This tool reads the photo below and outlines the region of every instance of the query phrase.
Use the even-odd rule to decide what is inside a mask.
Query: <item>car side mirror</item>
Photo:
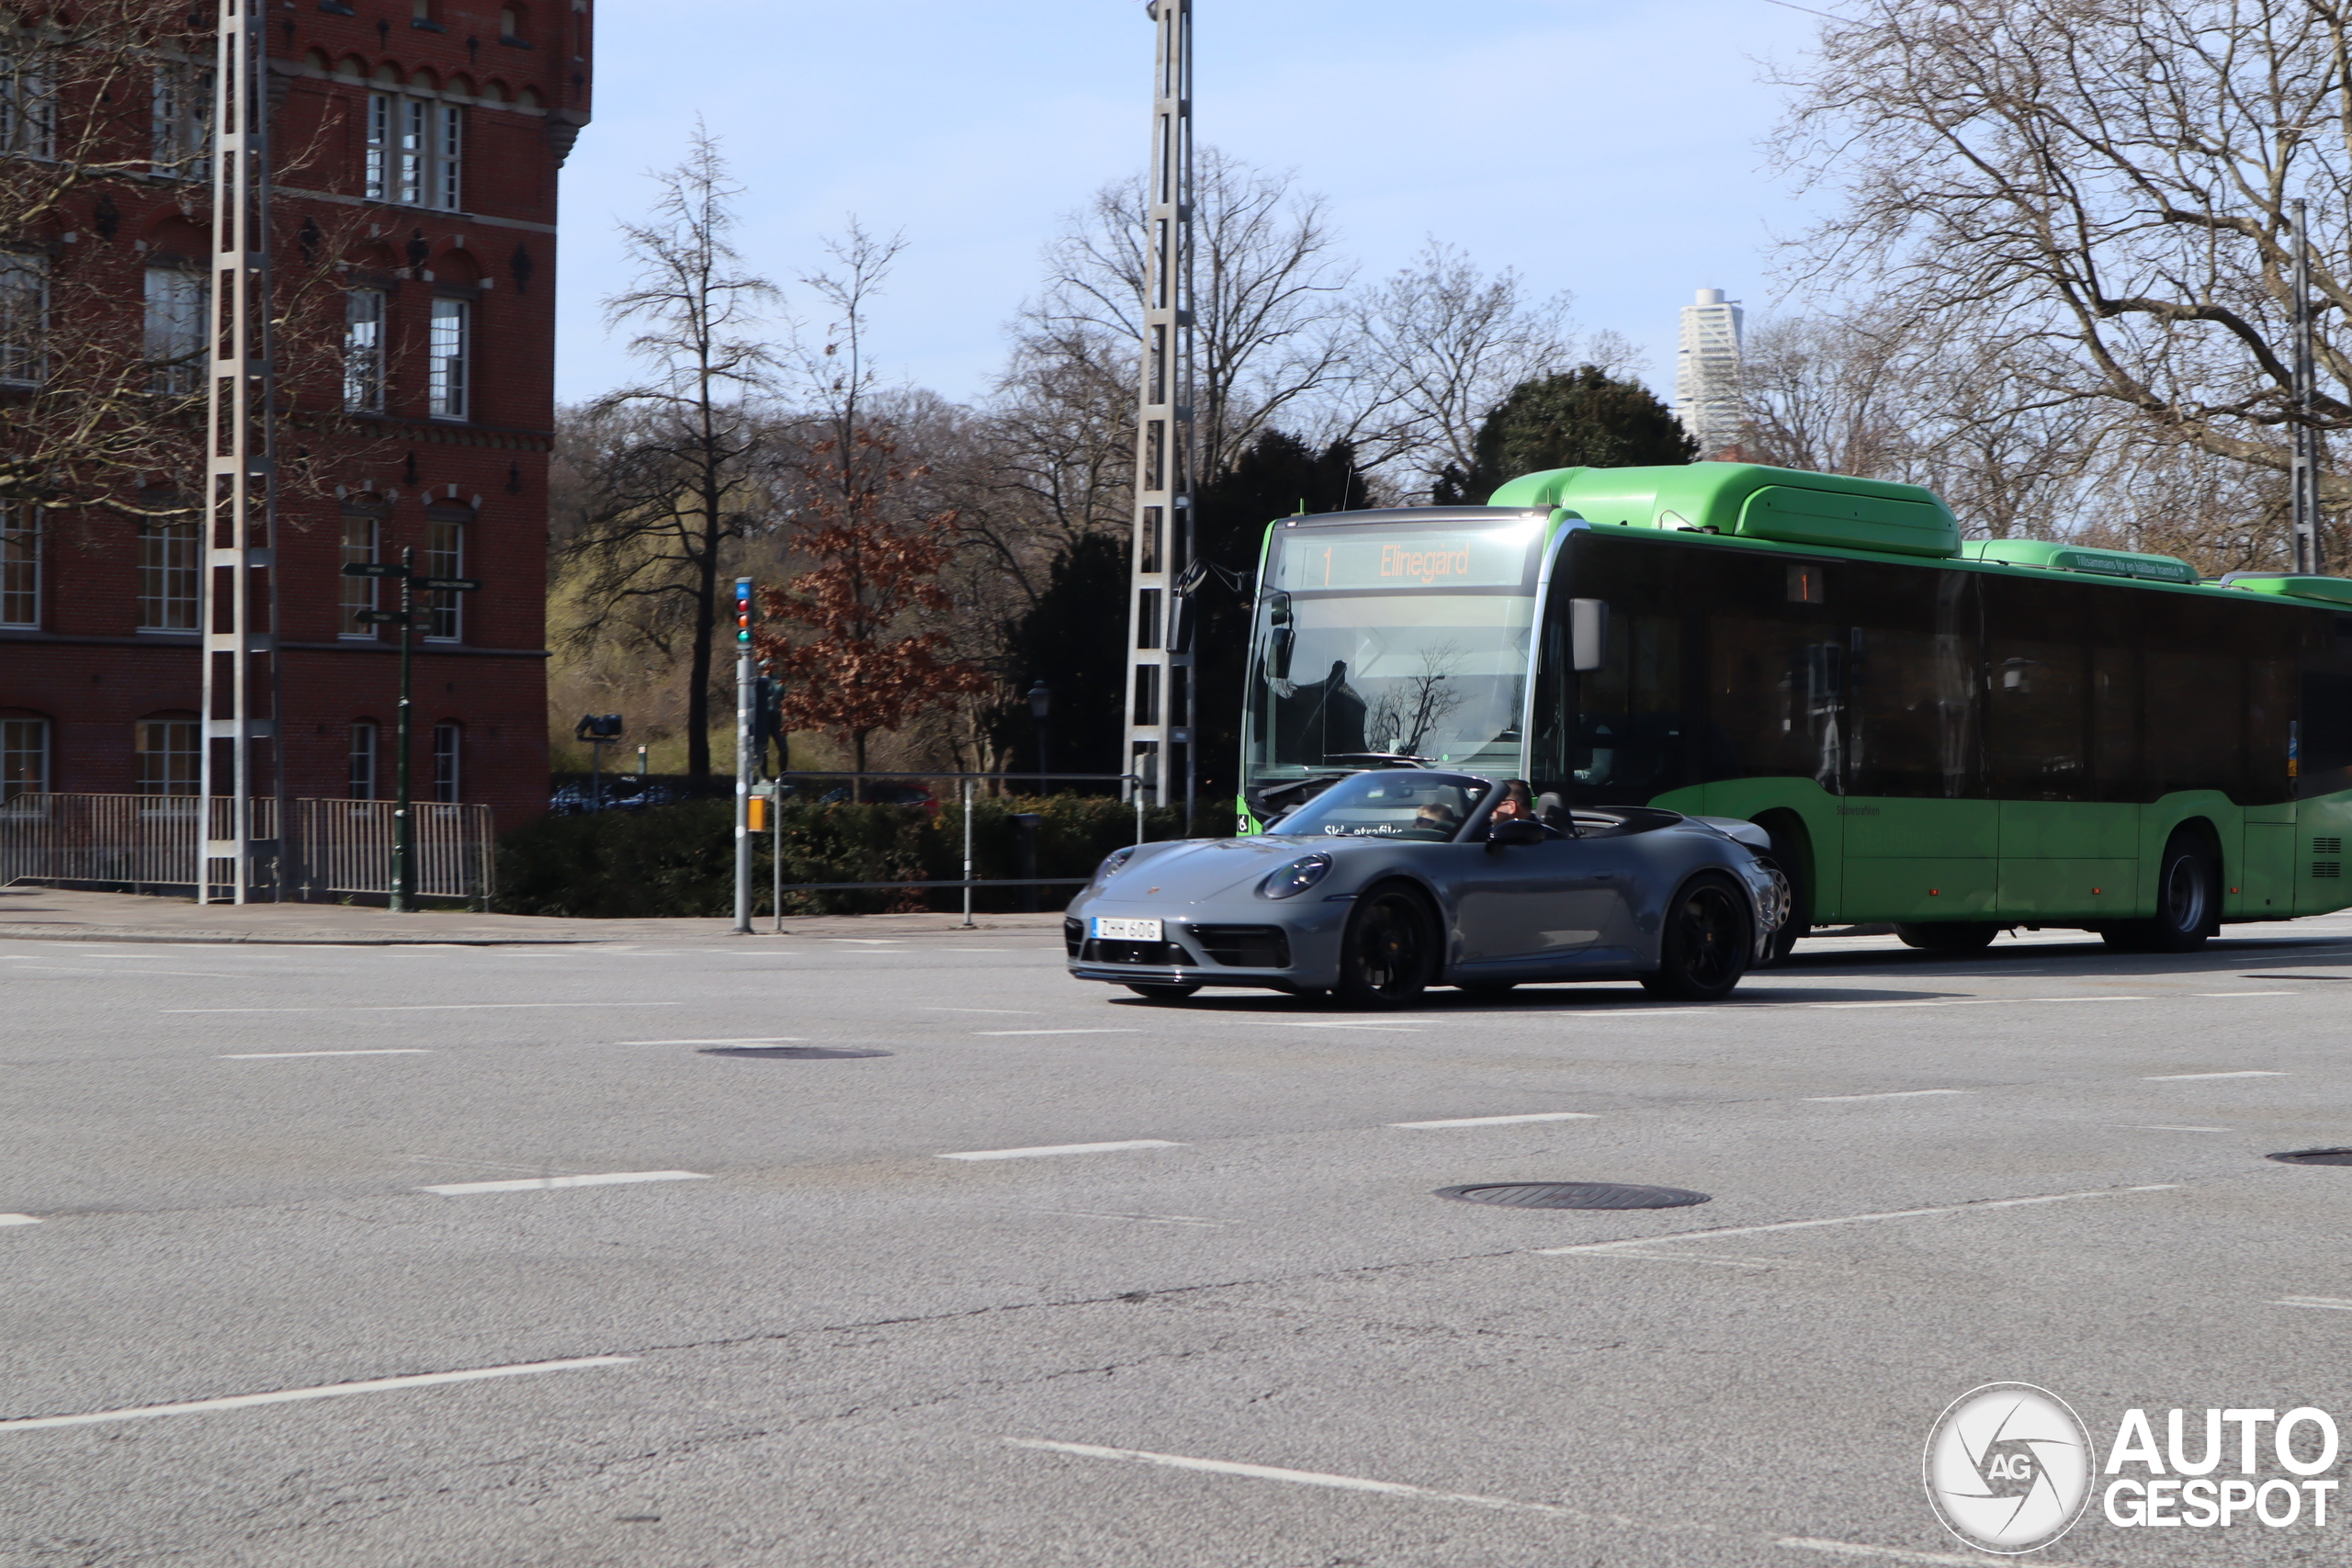
[[[1290,674],[1296,637],[1295,630],[1287,626],[1276,626],[1270,634],[1268,664],[1271,677],[1275,680],[1287,680]]]
[[[1599,671],[1605,663],[1609,605],[1605,601],[1595,599],[1571,599],[1570,604],[1571,667],[1577,671]]]
[[[1503,846],[1545,842],[1555,835],[1541,823],[1528,819],[1513,818],[1490,825],[1487,841],[1489,852],[1498,852]]]

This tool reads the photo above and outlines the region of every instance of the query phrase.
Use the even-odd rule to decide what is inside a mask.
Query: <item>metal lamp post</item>
[[[1026,695],[1035,727],[1040,795],[1047,793],[1048,779],[1048,720],[1050,709],[1051,692],[1041,677],[1028,691]]]

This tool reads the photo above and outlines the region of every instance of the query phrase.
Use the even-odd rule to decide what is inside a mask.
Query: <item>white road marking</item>
[[[1227,1223],[1207,1217],[1102,1212],[1037,1210],[1030,1213],[1068,1217],[1088,1217],[1144,1223],[1182,1224],[1200,1226],[1219,1226]]]
[[[1987,1201],[1820,1219],[1772,1223],[1756,1225],[1719,1228],[1535,1250],[1539,1257],[1645,1248],[1688,1239],[1707,1239],[1917,1217],[1963,1213],[2004,1208],[2175,1190],[2182,1184],[2165,1183]]]
[[[1933,1089],[1907,1091],[1894,1091],[1817,1097],[1804,1097],[1808,1102],[1834,1102],[1885,1100],[1971,1094],[1974,1092],[1951,1089]]]
[[[215,1059],[222,1060],[288,1059],[293,1058],[433,1054],[429,1048],[375,1048],[368,1049],[328,1050],[223,1055]]]
[[[1597,1113],[1555,1111],[1546,1112],[1410,1122],[1386,1124],[1394,1128],[1413,1129],[1448,1129],[1525,1123],[1549,1122],[1571,1120],[1598,1119]]]
[[[424,1186],[418,1190],[442,1195],[464,1195],[481,1193],[533,1190],[673,1180],[711,1179],[704,1174],[679,1170],[641,1172],[622,1172]]]
[[[2026,998],[1960,998],[1887,1001],[1864,1001],[1803,1004],[1817,1009],[1838,1010],[2068,1003],[2129,1002],[2152,999],[2138,996],[2094,996],[2090,997]]]
[[[1122,1141],[944,1153],[937,1157],[965,1161],[983,1161],[1184,1146],[1182,1143],[1164,1140],[1145,1139]]]
[[[2133,1124],[2129,1130],[2146,1130],[2193,1133],[2225,1133],[2233,1129],[2219,1127],[2159,1124]]]
[[[218,1008],[158,1010],[164,1014],[256,1013],[288,1013],[323,1011],[349,1012],[391,1010],[490,1010],[647,1007],[685,1006],[684,1001],[637,1001],[598,1002],[582,1001],[578,1002],[372,1005],[329,1007]]]
[[[2194,993],[2193,995],[2202,998],[2210,998],[2273,997],[2296,995],[2301,993],[2290,991],[2234,991],[2221,993]]]
[[[1140,1032],[1140,1030],[1125,1028],[1069,1028],[1057,1029],[1006,1030],[976,1032],[979,1037],[995,1037],[1125,1033]]]
[[[1807,1538],[1780,1538],[1771,1543],[1778,1547],[1884,1561],[1936,1565],[1939,1568],[1983,1568],[1984,1558],[1909,1550]],[[2037,1568],[2072,1568],[2069,1564],[2043,1562],[2036,1558]]]
[[[1528,1512],[1588,1520],[1601,1519],[1611,1523],[1633,1524],[1632,1520],[1589,1514],[1558,1506],[1480,1495],[1459,1493],[1359,1477],[1091,1445],[1006,1437],[1003,1440],[1011,1446],[1089,1458],[1144,1463],[1175,1469],[1331,1489],[1442,1501],[1500,1510]]]
[[[0,1213],[0,1227],[36,1224],[42,1222],[32,1216],[19,1213]]]
[[[2287,1076],[2284,1072],[2269,1070],[2238,1070],[2211,1072],[2151,1076],[2143,1077],[2142,1081],[2178,1081]]]
[[[803,1038],[766,1035],[755,1037],[725,1037],[628,1041],[610,1043],[616,1045],[632,1046],[761,1044],[797,1042]]]
[[[79,1426],[152,1417],[201,1413],[584,1368],[625,1364],[638,1358],[626,1356],[599,1356],[404,1376],[179,1403],[71,1415],[0,1420],[0,1429],[28,1429]]]
[[[2306,1308],[2327,1309],[2352,1311],[2352,1300],[2317,1297],[2298,1297],[2282,1298],[2275,1301],[2269,1304]]]

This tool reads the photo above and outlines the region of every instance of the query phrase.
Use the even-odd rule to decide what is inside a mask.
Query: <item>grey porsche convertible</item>
[[[1769,858],[1769,837],[1752,824],[1643,807],[1567,810],[1551,796],[1522,806],[1497,780],[1456,772],[1402,768],[1363,772],[1341,779],[1252,837],[1144,843],[1113,852],[1069,910],[1063,930],[1072,975],[1174,1000],[1210,986],[1271,988],[1364,1009],[1408,1005],[1433,984],[1496,993],[1523,982],[1635,977],[1650,991],[1687,1001],[1722,998],[1766,953],[1789,908],[1789,883]]]

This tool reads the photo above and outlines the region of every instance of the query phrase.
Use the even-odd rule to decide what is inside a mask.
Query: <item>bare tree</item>
[[[763,330],[778,299],[773,284],[745,268],[730,240],[741,187],[730,179],[717,142],[698,124],[684,160],[656,176],[661,189],[649,220],[623,225],[624,241],[639,270],[634,286],[605,301],[608,325],[640,327],[628,348],[649,371],[644,381],[606,394],[587,410],[587,423],[608,438],[589,453],[573,455],[587,498],[565,549],[583,570],[582,611],[570,634],[583,649],[610,636],[656,643],[673,637],[687,649],[687,772],[699,779],[710,772],[709,710],[723,560],[774,514],[762,465],[774,432],[754,400],[774,384],[778,360]]]
[[[1578,363],[1567,315],[1570,300],[1565,293],[1532,301],[1522,299],[1520,277],[1510,268],[1487,277],[1460,249],[1431,239],[1411,263],[1348,303],[1343,344],[1348,375],[1337,389],[1339,435],[1355,445],[1363,467],[1405,468],[1428,481],[1450,467],[1466,474],[1476,464],[1473,447],[1480,423],[1516,385]]]
[[[1261,431],[1317,390],[1338,370],[1340,349],[1332,331],[1353,267],[1337,255],[1323,197],[1296,190],[1290,175],[1264,171],[1211,147],[1197,155],[1193,256],[1198,374],[1194,424],[1198,471],[1205,478],[1222,472]],[[1023,344],[1114,355],[1132,401],[1147,280],[1146,187],[1141,175],[1102,186],[1048,247],[1046,288],[1023,312]]]
[[[2334,0],[1854,0],[1823,28],[1815,57],[1788,80],[1798,97],[1779,145],[1785,164],[1844,190],[1843,207],[1799,245],[1801,276],[1840,289],[1870,289],[1973,340],[1982,361],[2009,367],[2004,395],[2018,406],[2082,400],[2114,409],[2154,451],[2184,445],[2229,461],[2276,473],[2290,460],[2282,427],[2293,421],[2287,327],[2293,199],[2309,197],[2323,385],[2315,422],[2329,431],[2352,426],[2352,409],[2339,390],[2352,364],[2343,324],[2352,288],[2344,268],[2352,185],[2352,15]],[[2324,476],[2324,495],[2352,502],[2352,477]]]

